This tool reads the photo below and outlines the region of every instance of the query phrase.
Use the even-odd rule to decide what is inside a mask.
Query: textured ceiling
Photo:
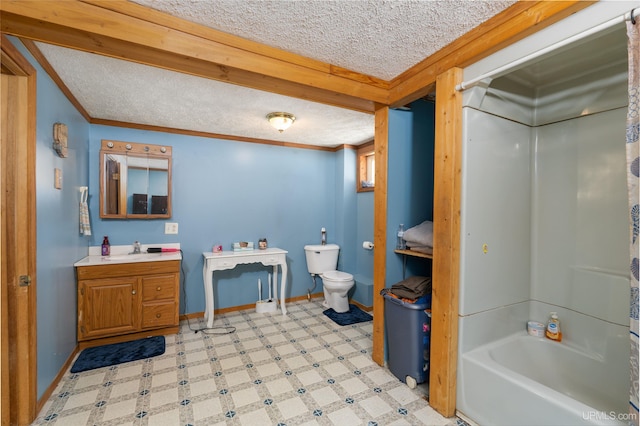
[[[448,0],[440,1],[418,0],[296,0],[292,1],[278,0],[135,0],[135,2],[215,29],[287,51],[386,80],[392,79],[515,2],[511,1]]]
[[[442,1],[410,0],[376,1],[342,0],[214,0],[135,0],[139,4],[237,36],[354,71],[390,80],[514,3],[516,1]],[[294,143],[333,147],[344,144],[357,145],[374,139],[374,121],[371,115],[237,86],[64,48],[38,43],[44,55],[91,117],[95,118],[205,132]],[[281,134],[269,126],[264,116],[271,111],[285,111],[295,114],[297,119],[293,126]]]
[[[49,45],[38,43],[39,48],[89,115],[96,118],[226,135],[332,147],[344,144],[359,144],[373,139],[374,119],[372,115],[242,87],[120,60]],[[280,134],[266,121],[266,114],[274,111],[284,111],[294,113],[296,120],[293,126]]]

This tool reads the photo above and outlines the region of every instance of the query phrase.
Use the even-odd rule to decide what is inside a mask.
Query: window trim
[[[374,173],[374,185],[370,187],[363,187],[361,177],[367,177],[367,158],[373,155],[375,162],[375,157],[374,142],[372,141],[362,145],[358,147],[357,152],[357,156],[356,173],[357,171],[356,188],[357,192],[371,192],[375,190],[375,167],[372,167],[371,173]]]

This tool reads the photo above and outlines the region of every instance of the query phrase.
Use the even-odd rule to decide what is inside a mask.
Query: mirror
[[[100,158],[100,217],[118,219],[148,219],[171,218],[171,147],[165,146],[106,140],[102,140]]]

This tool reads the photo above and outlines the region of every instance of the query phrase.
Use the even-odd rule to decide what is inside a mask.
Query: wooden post
[[[458,335],[460,230],[461,173],[462,145],[462,94],[454,89],[456,85],[461,82],[463,71],[459,68],[453,68],[437,76],[436,82],[436,103],[434,177],[434,240],[431,341],[430,374],[430,389],[429,404],[446,418],[455,415]]]
[[[372,357],[373,361],[380,365],[384,365],[384,299],[379,293],[385,286],[386,264],[387,183],[388,165],[388,128],[389,108],[385,106],[376,109],[375,116],[375,134],[374,139],[375,161],[374,219],[374,243],[375,247],[374,254],[373,289],[373,340]]]

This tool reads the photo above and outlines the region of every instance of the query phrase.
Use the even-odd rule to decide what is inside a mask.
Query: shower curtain
[[[627,169],[630,215],[631,219],[630,258],[631,277],[630,282],[630,305],[631,377],[629,413],[630,424],[638,425],[639,421],[639,389],[638,380],[639,370],[638,366],[639,360],[639,291],[638,287],[640,271],[639,249],[640,217],[639,195],[640,187],[640,95],[640,23],[637,24],[633,17],[634,11],[631,11],[631,20],[627,22],[629,75],[628,88],[629,101],[628,106],[626,137]]]

